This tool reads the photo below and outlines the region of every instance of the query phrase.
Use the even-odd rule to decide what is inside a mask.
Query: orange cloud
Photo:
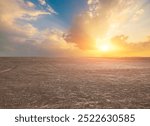
[[[118,48],[119,49],[115,51],[115,55],[118,56],[124,56],[128,57],[133,56],[150,56],[150,39],[146,40],[148,41],[133,42],[129,42],[128,40],[128,36],[122,35],[117,36],[113,37],[111,41],[112,41],[112,44],[117,46]]]
[[[90,50],[95,48],[96,39],[99,38],[103,39],[107,38],[107,39],[112,37],[112,34],[117,31],[118,28],[116,27],[128,20],[129,17],[131,12],[130,11],[131,7],[133,9],[135,9],[136,0],[129,0],[125,1],[121,0],[121,1],[116,0],[112,1],[108,0],[87,0],[88,10],[85,12],[83,12],[76,17],[68,33],[68,37],[67,35],[66,40],[69,43],[75,43],[77,47],[81,48],[79,49]]]
[[[36,6],[31,2],[29,1],[26,2],[27,6],[28,6],[32,8]]]

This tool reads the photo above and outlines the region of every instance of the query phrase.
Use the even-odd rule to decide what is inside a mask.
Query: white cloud
[[[46,5],[46,1],[44,0],[39,0],[39,3],[42,5]]]
[[[91,18],[93,18],[95,16],[99,16],[99,11],[98,13],[99,9],[100,11],[101,5],[99,0],[88,0],[87,3],[89,7],[88,13]]]
[[[41,6],[43,6],[43,8],[47,10],[50,14],[57,14],[57,12],[48,4],[47,4],[45,0],[39,0],[39,4],[40,2]]]
[[[54,14],[58,14],[57,13],[51,6],[47,5],[47,8],[45,9],[49,10],[47,11]]]

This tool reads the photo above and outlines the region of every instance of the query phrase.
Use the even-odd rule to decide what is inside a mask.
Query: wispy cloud
[[[46,1],[44,0],[39,0],[39,3],[42,5],[46,5]]]
[[[57,14],[57,12],[48,4],[47,4],[45,0],[38,0],[41,5],[42,6],[51,14]]]
[[[143,15],[144,11],[143,9],[138,9],[140,10],[137,10],[133,16],[133,21],[138,21],[142,15]]]
[[[35,7],[35,4],[29,1],[27,1],[26,4],[30,7],[32,8]]]

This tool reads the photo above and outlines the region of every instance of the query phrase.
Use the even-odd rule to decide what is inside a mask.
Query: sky
[[[150,0],[0,0],[0,56],[28,56],[61,57],[76,57],[80,56],[101,57],[150,57]]]

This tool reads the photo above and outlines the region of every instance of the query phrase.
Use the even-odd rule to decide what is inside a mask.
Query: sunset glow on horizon
[[[68,0],[10,0],[1,0],[0,3],[0,56],[48,56],[53,57],[57,56],[61,57],[84,56],[94,56],[119,57],[150,57],[150,1],[148,0]]]

